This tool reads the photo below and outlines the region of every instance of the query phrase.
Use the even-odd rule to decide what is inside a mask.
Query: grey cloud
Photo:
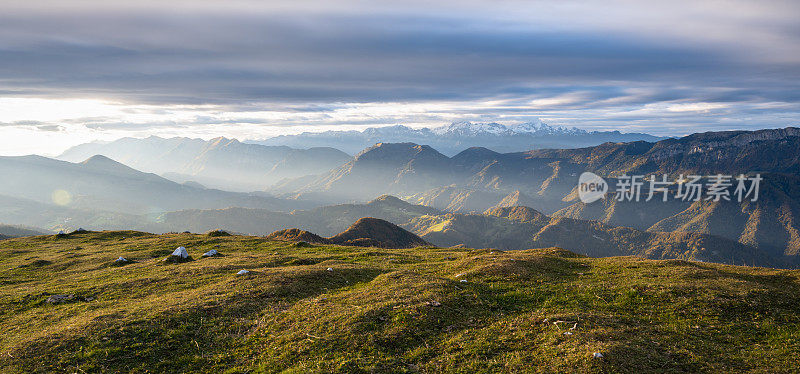
[[[141,15],[128,17],[95,15],[84,18],[66,18],[0,19],[8,47],[0,51],[0,76],[16,89],[49,93],[54,96],[110,96],[136,102],[165,103],[230,103],[238,101],[350,101],[355,102],[409,100],[470,100],[512,93],[532,94],[547,90],[546,85],[584,85],[605,86],[604,82],[665,84],[663,83],[746,88],[763,98],[775,93],[766,88],[798,73],[797,66],[789,66],[783,76],[772,77],[763,73],[740,80],[741,74],[775,67],[758,65],[723,50],[709,50],[690,45],[676,46],[647,39],[621,38],[615,35],[537,30],[508,30],[485,21],[431,16],[413,18],[394,16],[259,16],[215,17],[199,16],[185,20]]]
[[[463,105],[449,113],[431,113],[426,119],[444,121],[448,114],[480,119],[502,116],[521,119],[542,114],[589,127],[622,122],[657,128],[659,123],[674,121],[673,131],[680,131],[683,122],[706,126],[733,126],[737,115],[749,123],[789,122],[800,117],[800,58],[795,53],[800,35],[791,10],[800,11],[797,3],[781,2],[754,9],[753,3],[743,3],[752,14],[740,14],[733,5],[727,7],[703,2],[651,3],[662,16],[632,2],[621,2],[632,9],[629,15],[616,9],[620,3],[592,2],[569,16],[553,3],[507,2],[500,4],[471,1],[432,5],[349,2],[344,5],[236,2],[227,9],[213,2],[180,2],[171,13],[155,2],[143,1],[141,7],[113,1],[98,5],[77,1],[53,2],[54,11],[36,10],[19,1],[0,14],[0,97],[98,97],[132,103],[169,104],[213,104],[236,111],[277,110],[313,114],[318,121],[343,103],[396,102],[478,102],[503,99],[507,106],[470,109]],[[699,113],[659,113],[656,118],[635,112],[649,103],[713,102],[731,104],[722,117],[710,119]],[[188,126],[167,121],[150,124],[126,123],[113,118],[74,119],[92,129],[111,129]],[[259,118],[232,120],[200,115],[196,125],[236,123],[271,125],[305,124],[298,120],[276,124]],[[399,115],[385,118],[355,119],[348,123],[399,123],[407,119]],[[555,98],[572,94],[572,100],[533,108],[530,100]],[[790,104],[779,109],[763,109],[753,105],[773,102]],[[592,14],[600,9],[607,19]]]

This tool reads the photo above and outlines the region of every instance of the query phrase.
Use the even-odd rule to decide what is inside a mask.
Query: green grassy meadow
[[[68,372],[355,373],[598,372],[800,372],[800,271],[755,268],[673,260],[657,261],[631,257],[587,258],[557,248],[502,252],[490,249],[438,248],[392,249],[348,247],[269,241],[259,237],[192,234],[153,234],[116,230],[0,240],[0,373]],[[178,246],[185,246],[194,260],[175,264],[161,261]],[[50,304],[49,295],[76,295],[71,302]],[[222,256],[202,259],[201,254],[215,248]],[[132,261],[122,266],[114,262],[120,255]],[[235,275],[242,268],[252,272],[246,276]]]

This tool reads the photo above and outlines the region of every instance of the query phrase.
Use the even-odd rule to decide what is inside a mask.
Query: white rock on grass
[[[180,257],[178,258],[184,259],[188,258],[188,253],[185,247],[181,246],[177,248],[176,248],[172,255],[173,256]]]
[[[243,269],[238,272],[237,271],[237,275],[246,275],[250,274],[250,271],[246,270]]]
[[[217,250],[213,249],[209,251],[204,253],[202,256],[203,257],[211,257],[215,256],[219,254]]]
[[[333,271],[333,270],[330,266],[329,268],[328,266],[327,271]]]
[[[597,352],[596,352],[594,353],[593,354],[593,358],[600,359],[598,358],[602,358],[604,357],[601,353]]]
[[[128,259],[127,261],[127,259],[123,257],[119,257],[119,258],[115,260],[115,262],[120,263],[125,263],[129,261]]]

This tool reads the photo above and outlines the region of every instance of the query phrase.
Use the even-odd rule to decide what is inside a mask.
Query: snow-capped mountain
[[[537,120],[513,125],[505,125],[494,122],[488,123],[474,123],[467,121],[454,122],[448,125],[431,129],[432,132],[438,135],[451,136],[466,136],[471,137],[489,135],[507,136],[516,135],[532,135],[536,136],[559,135],[584,135],[589,133],[584,130],[576,128],[568,128],[560,126],[551,126],[538,119]]]
[[[589,133],[587,131],[576,128],[577,127],[568,128],[561,126],[551,126],[538,119],[534,121],[522,123],[515,125],[507,126],[513,133],[522,134],[528,133],[538,135],[584,135]]]
[[[472,136],[470,137],[485,135],[509,135],[512,133],[509,127],[495,122],[489,123],[474,123],[466,121],[460,121],[458,122],[454,122],[448,125],[431,129],[432,132],[438,135],[453,136]]]
[[[653,142],[662,139],[648,134],[624,134],[617,131],[599,132],[589,132],[580,129],[549,125],[538,119],[530,122],[507,125],[494,122],[486,123],[475,123],[467,121],[458,121],[444,126],[416,129],[401,125],[368,128],[362,131],[329,131],[317,133],[304,133],[297,135],[280,136],[255,142],[266,145],[283,145],[300,148],[317,147],[332,147],[354,154],[377,143],[397,143],[408,142],[429,145],[447,155],[453,155],[467,148],[477,146],[484,147],[500,152],[515,152],[546,148],[572,148],[593,146],[608,142],[625,142],[642,140]]]

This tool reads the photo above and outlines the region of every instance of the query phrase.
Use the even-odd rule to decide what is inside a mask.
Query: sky
[[[307,131],[346,130],[385,125],[440,126],[455,121],[518,123],[539,118],[550,124],[593,130],[615,130],[677,136],[704,131],[800,126],[800,1],[662,1],[471,1],[299,1],[163,1],[3,0],[0,4],[0,155],[39,154],[54,155],[78,143],[132,136],[233,137],[246,140]]]

